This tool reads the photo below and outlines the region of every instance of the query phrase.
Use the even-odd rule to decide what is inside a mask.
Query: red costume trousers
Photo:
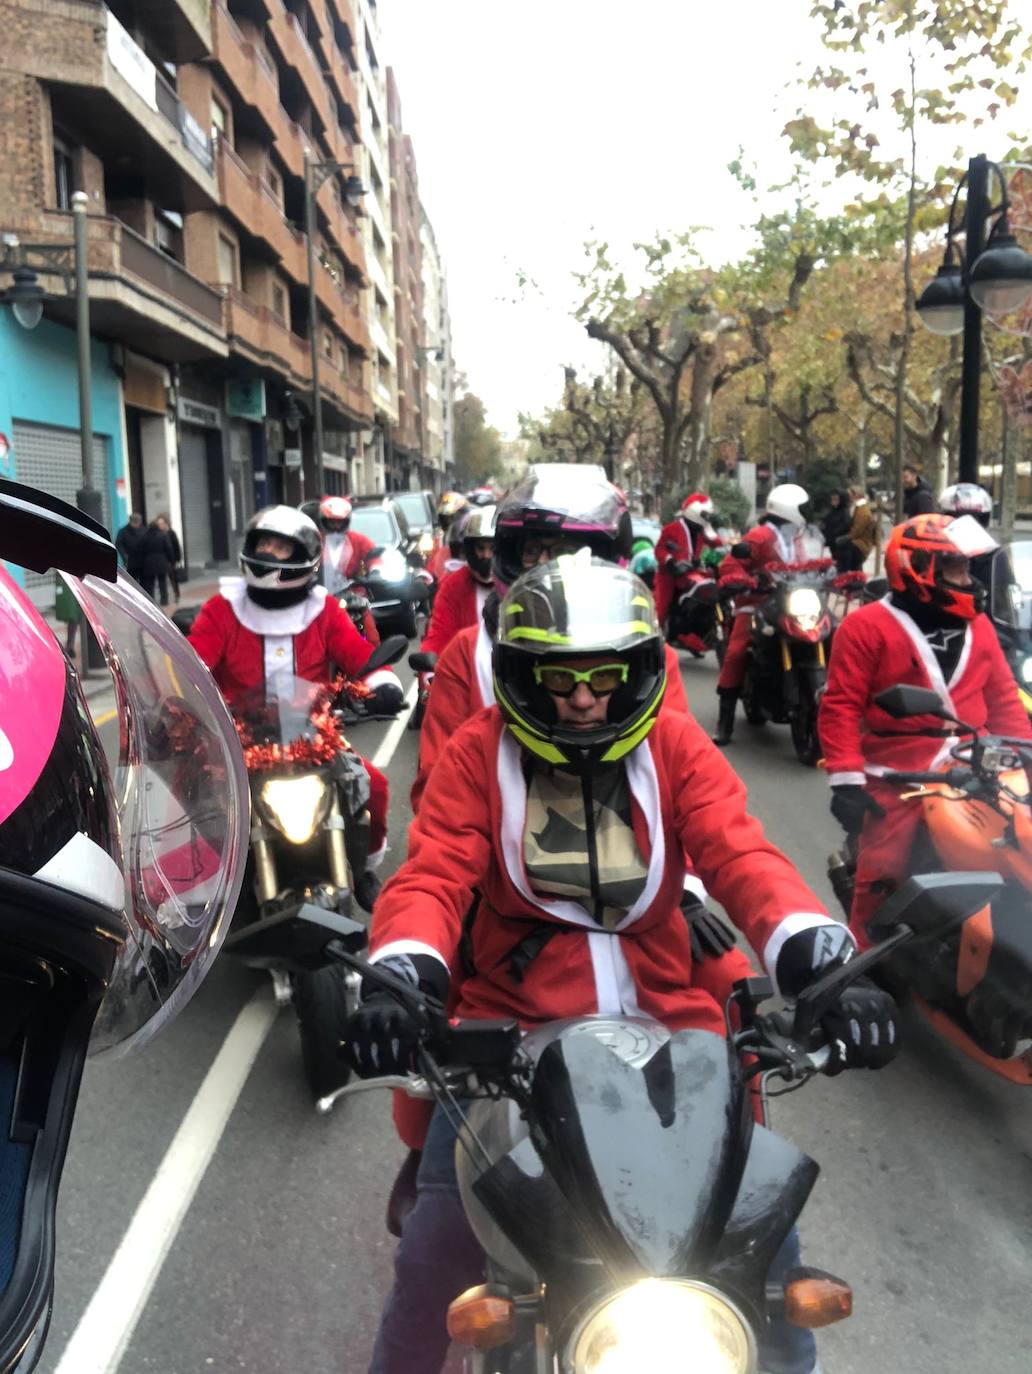
[[[654,599],[657,618],[661,626],[665,625],[666,618],[673,600],[675,592],[676,579],[661,566],[657,571],[654,586]]]
[[[920,798],[901,801],[899,788],[872,780],[868,785],[868,792],[886,813],[882,819],[868,814],[861,836],[849,926],[862,951],[872,943],[866,932],[866,923],[894,888],[911,875],[911,855],[917,830],[922,820],[922,803]]]
[[[732,628],[717,685],[718,691],[736,691],[740,689],[744,676],[753,621],[752,611],[745,610],[735,612]]]
[[[369,799],[370,829],[369,845],[371,854],[375,854],[383,848],[386,840],[389,797],[388,781],[385,775],[364,758],[362,761],[370,780],[370,795]]]

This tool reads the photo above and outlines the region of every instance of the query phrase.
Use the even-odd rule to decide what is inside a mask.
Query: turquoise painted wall
[[[76,337],[74,330],[44,319],[34,331],[20,328],[9,309],[0,306],[0,431],[13,447],[13,425],[16,420],[78,431],[79,423]],[[95,483],[105,482],[114,531],[122,527],[128,518],[127,498],[117,495],[116,480],[126,476],[126,464],[123,450],[122,401],[119,379],[110,366],[110,344],[93,338],[91,347],[93,426],[94,434],[105,436],[108,456],[108,473],[94,473]],[[0,476],[18,480],[17,452],[14,446],[5,458],[0,455]]]

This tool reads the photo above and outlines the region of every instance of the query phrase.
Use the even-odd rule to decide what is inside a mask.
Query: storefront
[[[39,488],[73,505],[83,482],[79,420],[76,336],[74,330],[45,319],[32,331],[20,328],[9,311],[0,312],[0,475]],[[120,378],[112,366],[110,344],[93,339],[91,350],[93,430],[91,479],[100,492],[104,522],[114,534],[126,522],[128,514],[128,484]],[[54,604],[55,577],[12,569],[38,606],[48,611]]]

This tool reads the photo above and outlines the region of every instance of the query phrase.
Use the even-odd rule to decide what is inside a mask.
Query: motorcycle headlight
[[[1023,659],[1020,668],[1021,680],[1027,685],[1032,684],[1032,656]]]
[[[794,589],[788,593],[786,604],[786,611],[788,615],[801,620],[806,619],[816,622],[820,617],[822,608],[820,595],[812,588],[803,587]]]
[[[705,1285],[682,1280],[648,1279],[627,1288],[598,1307],[583,1324],[572,1343],[573,1374],[641,1374],[645,1370],[660,1369],[676,1374],[754,1374],[756,1354],[755,1338],[742,1315],[723,1295]]]
[[[385,581],[392,582],[401,582],[408,576],[408,565],[403,555],[398,550],[386,550],[377,564],[377,570]]]
[[[331,802],[331,790],[326,781],[318,775],[312,774],[298,777],[271,779],[262,784],[259,793],[261,809],[271,823],[293,844],[303,844],[308,842],[325,816]]]
[[[433,552],[434,546],[434,540],[431,533],[424,531],[419,537],[417,543],[417,551],[423,558],[427,557]]]

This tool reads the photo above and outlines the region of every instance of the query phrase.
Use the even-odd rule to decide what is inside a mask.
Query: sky
[[[798,107],[800,94],[787,88],[799,72],[809,73],[823,57],[808,0],[737,0],[730,6],[703,0],[500,0],[379,0],[383,60],[396,71],[405,129],[414,142],[421,194],[446,264],[456,365],[486,405],[489,421],[514,438],[520,410],[536,414],[558,401],[566,362],[590,374],[601,371],[604,355],[570,316],[586,239],[606,239],[621,262],[631,262],[633,242],[693,226],[710,226],[703,243],[714,260],[729,260],[745,248],[756,207],[725,170],[743,146],[765,186],[786,178],[790,165],[781,129]]]

